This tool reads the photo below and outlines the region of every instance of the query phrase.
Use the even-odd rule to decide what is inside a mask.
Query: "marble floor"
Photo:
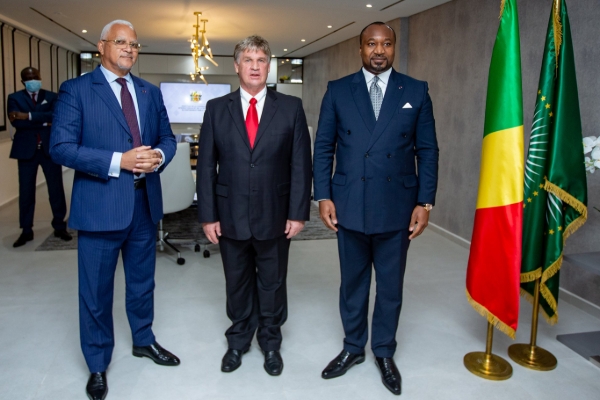
[[[160,253],[157,260],[154,330],[160,343],[182,358],[182,365],[176,368],[160,367],[149,360],[131,357],[131,339],[124,308],[124,282],[121,265],[116,278],[114,311],[116,344],[108,375],[109,399],[279,400],[360,399],[392,399],[393,395],[383,387],[371,353],[367,351],[367,362],[351,369],[345,376],[327,381],[320,378],[321,369],[341,350],[343,334],[338,312],[339,275],[335,240],[292,242],[288,281],[289,295],[289,318],[283,329],[284,341],[282,350],[285,366],[282,376],[272,378],[263,371],[263,357],[255,342],[238,370],[229,374],[220,372],[220,360],[227,347],[223,332],[229,326],[225,311],[224,280],[219,252],[214,248],[209,260],[190,249],[184,249],[185,265],[177,265],[172,254]],[[600,321],[565,302],[560,303],[560,322],[554,327],[540,321],[538,343],[558,357],[558,367],[550,372],[534,372],[513,363],[513,377],[503,382],[486,381],[471,374],[463,367],[463,356],[468,352],[485,350],[486,323],[465,300],[464,285],[468,250],[430,230],[411,244],[406,276],[404,304],[397,336],[398,348],[395,358],[403,377],[403,399],[600,399],[600,369],[555,340],[557,334],[600,330]],[[88,373],[79,348],[76,251],[35,252],[35,248],[52,232],[46,189],[39,188],[34,242],[13,250],[12,244],[19,234],[17,204],[13,203],[0,209],[0,399],[86,399],[84,389]],[[516,342],[529,342],[531,306],[523,300],[521,307],[521,319]],[[507,359],[507,347],[514,342],[496,330],[493,352]],[[65,185],[69,194],[72,174],[66,172]]]

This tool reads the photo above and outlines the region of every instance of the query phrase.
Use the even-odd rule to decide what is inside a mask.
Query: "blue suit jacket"
[[[53,118],[50,153],[54,161],[75,170],[69,224],[72,229],[91,231],[108,231],[125,229],[132,221],[134,206],[134,175],[129,171],[121,170],[119,178],[109,178],[108,174],[113,152],[125,152],[133,148],[133,140],[122,110],[115,95],[101,70],[98,68],[91,73],[64,82],[61,86]],[[160,91],[157,87],[143,80],[133,76],[139,111],[143,144],[162,149],[165,156],[164,168],[173,158],[176,148],[176,142],[171,129]],[[146,174],[148,200],[153,222],[157,223],[163,216],[162,196],[160,178],[157,173]]]
[[[330,83],[322,103],[314,150],[314,199],[332,199],[335,205],[338,223],[345,228],[369,234],[389,232],[408,228],[412,212],[418,202],[434,204],[437,186],[438,150],[432,107],[427,84],[392,70],[381,108],[378,120],[376,120],[368,92],[363,70]],[[332,177],[334,153],[336,158],[335,173]],[[405,107],[408,103],[412,108]]]
[[[45,126],[42,124],[51,122],[53,110],[57,99],[57,94],[53,92],[40,89],[36,98],[35,106],[29,94],[26,90],[22,90],[9,95],[7,101],[7,113],[15,111],[22,112],[31,113],[31,120],[15,120],[11,123],[16,129],[10,154],[10,158],[25,160],[33,158],[37,145],[37,135],[40,134],[43,149],[48,156],[50,133],[50,126]]]

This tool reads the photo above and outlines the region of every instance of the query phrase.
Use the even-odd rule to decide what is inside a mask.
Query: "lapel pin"
[[[399,89],[402,89],[404,87],[400,86]]]
[[[145,89],[144,89],[142,89],[142,93],[144,93],[145,95],[146,91]]]

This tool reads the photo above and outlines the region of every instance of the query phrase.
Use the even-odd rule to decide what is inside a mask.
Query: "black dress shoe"
[[[263,353],[265,358],[264,368],[267,373],[272,376],[277,376],[281,374],[284,366],[283,361],[281,355],[279,351],[267,351]]]
[[[156,342],[148,346],[139,347],[133,345],[132,354],[137,357],[147,357],[153,360],[157,364],[165,366],[176,366],[180,364],[180,359],[176,356],[167,350],[163,348]]]
[[[229,348],[223,357],[221,367],[221,372],[233,372],[241,366],[242,355],[248,352],[249,349],[242,351],[234,349]]]
[[[359,354],[351,353],[345,350],[344,350],[335,358],[334,358],[322,372],[322,379],[328,379],[335,378],[344,375],[354,364],[360,364],[365,361],[365,352]]]
[[[375,362],[378,367],[382,377],[382,381],[385,387],[395,395],[401,395],[401,376],[399,371],[397,368],[393,358],[384,358],[376,357],[376,362]]]
[[[13,243],[13,247],[15,248],[20,247],[24,245],[29,241],[32,241],[34,237],[33,232],[29,232],[31,233],[21,233],[21,234],[17,240]]]
[[[90,400],[104,400],[108,392],[108,389],[106,377],[106,372],[97,372],[91,374],[86,386],[86,394]]]
[[[65,230],[55,230],[54,233],[54,237],[57,237],[64,241],[69,241],[73,239],[72,235],[70,234]]]

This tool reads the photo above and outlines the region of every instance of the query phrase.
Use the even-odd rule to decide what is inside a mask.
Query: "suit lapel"
[[[351,84],[351,89],[354,100],[358,110],[362,118],[370,133],[372,134],[376,123],[374,112],[367,88],[364,74],[361,70],[355,74]]]
[[[30,109],[30,111],[34,111],[35,107],[35,106],[31,97],[29,93],[24,89],[21,91],[26,103]],[[41,90],[40,91],[41,93]]]
[[[148,93],[146,89],[142,80],[132,75],[132,77],[135,89],[138,107],[140,123],[140,132],[142,136],[142,141],[144,137],[146,117],[147,117],[148,100]]]
[[[278,107],[277,101],[277,97],[276,93],[271,90],[267,89],[265,101],[263,109],[261,116],[256,138],[255,137],[254,149],[257,145],[262,136],[263,136],[275,114]]]
[[[36,107],[39,105],[41,105],[45,99],[46,90],[40,89],[36,97]]]
[[[92,88],[105,103],[118,122],[122,125],[126,132],[131,136],[131,133],[123,112],[116,97],[104,75],[98,66],[92,73]]]
[[[233,121],[235,126],[242,139],[250,151],[250,145],[244,119],[243,112],[241,104],[241,97],[239,89],[230,94],[229,110]]]
[[[405,91],[403,87],[401,75],[392,70],[389,79],[377,122],[369,143],[369,150],[382,134],[387,126],[394,117],[399,103]]]

